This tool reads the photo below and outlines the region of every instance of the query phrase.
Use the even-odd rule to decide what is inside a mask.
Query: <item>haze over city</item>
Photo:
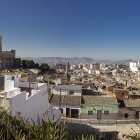
[[[0,31],[3,36],[3,49],[8,50],[12,48],[17,50],[17,55],[23,57],[23,56],[28,57],[57,57],[89,57],[97,59],[129,59],[127,58],[139,59],[140,43],[140,7],[139,9],[140,1],[138,0],[87,0],[36,0],[2,0],[0,6]]]
[[[0,140],[60,140],[136,140],[140,140],[140,52],[140,0],[0,0],[0,133]]]

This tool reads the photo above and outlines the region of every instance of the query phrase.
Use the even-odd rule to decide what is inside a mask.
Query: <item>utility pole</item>
[[[61,105],[62,101],[61,94],[61,87],[60,89],[60,93],[59,106],[60,111],[61,109]]]
[[[2,72],[2,61],[0,61],[0,76]]]

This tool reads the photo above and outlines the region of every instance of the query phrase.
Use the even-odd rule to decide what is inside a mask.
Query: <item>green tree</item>
[[[49,71],[50,69],[49,65],[44,63],[40,65],[40,69],[42,73],[45,73]]]
[[[33,68],[37,68],[35,67],[39,65],[35,64],[36,63],[32,60],[22,60],[21,65],[21,67],[25,69],[28,68],[28,69]]]
[[[37,69],[39,69],[39,64],[37,62],[35,65],[36,70]]]
[[[22,60],[21,63],[21,67],[26,69],[27,67],[26,61],[28,60]]]

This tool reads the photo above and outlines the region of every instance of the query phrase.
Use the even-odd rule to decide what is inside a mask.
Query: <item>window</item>
[[[104,115],[109,115],[109,111],[107,110],[105,110],[104,113]]]
[[[128,113],[125,113],[124,116],[127,120],[128,117]]]
[[[93,111],[88,111],[88,115],[93,115]]]
[[[12,80],[16,79],[14,78],[16,77],[12,76]]]
[[[69,91],[69,95],[74,95],[74,91],[70,90],[72,91]]]

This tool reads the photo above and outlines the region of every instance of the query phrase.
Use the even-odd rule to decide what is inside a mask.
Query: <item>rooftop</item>
[[[64,90],[68,90],[81,91],[82,90],[82,86],[78,85],[58,85],[53,88],[56,90],[61,90],[59,89]]]
[[[85,104],[90,104],[94,105],[92,104],[97,105],[105,105],[103,104],[108,105],[117,105],[118,104],[115,95],[114,97],[110,96],[112,97],[108,96],[82,96],[82,102],[80,103]]]
[[[71,96],[65,95],[67,96],[61,95],[63,96],[57,95],[55,95],[53,94],[50,99],[50,104],[52,104],[59,105],[61,101],[61,105],[74,105],[72,106],[76,105],[80,105],[81,103],[81,97],[79,96]]]
[[[125,104],[126,107],[140,107],[140,99],[128,99],[124,100]]]

